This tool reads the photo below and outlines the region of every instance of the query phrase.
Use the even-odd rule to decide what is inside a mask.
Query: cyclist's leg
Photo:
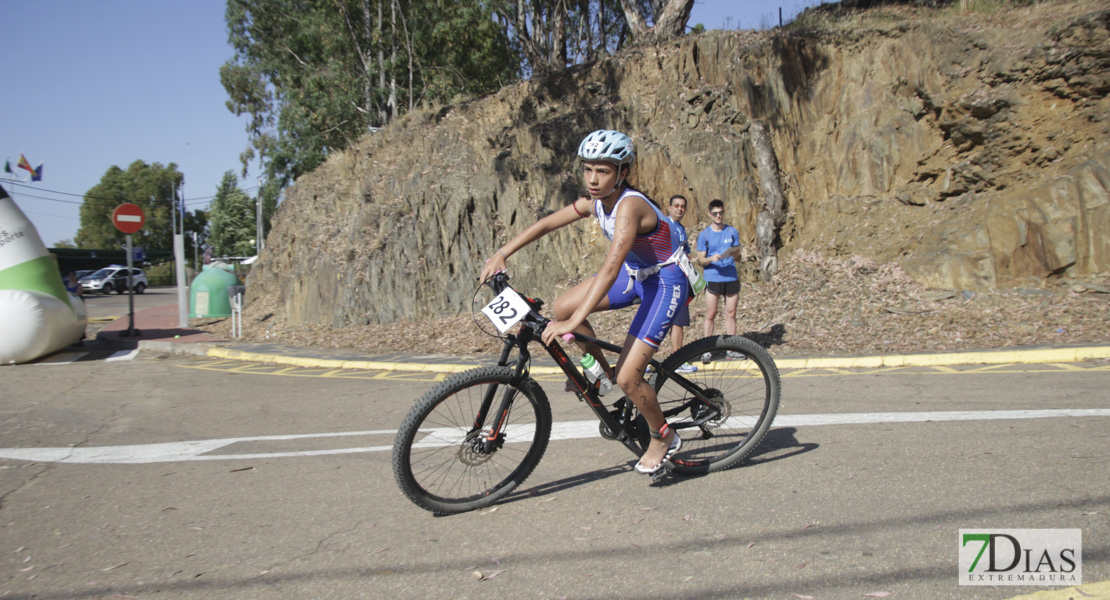
[[[623,393],[632,400],[652,431],[659,431],[665,423],[665,419],[658,403],[655,390],[644,378],[644,370],[657,349],[630,334],[626,338],[623,352],[619,361],[616,380]],[[662,461],[673,439],[677,432],[672,431],[663,439],[652,438],[647,449],[641,457],[640,464],[645,468],[653,468]]]
[[[676,269],[677,274],[665,270],[634,287],[642,300],[626,340],[621,357],[618,363],[617,384],[638,408],[652,431],[659,431],[665,423],[654,389],[644,378],[646,367],[668,332],[678,308],[686,302],[688,284],[683,274]],[[676,432],[672,431],[663,438],[652,438],[647,450],[641,458],[641,466],[650,469],[658,465],[664,458]]]
[[[626,270],[622,268],[615,282],[607,294],[590,313],[595,313],[620,308],[631,305],[636,299],[635,290],[628,290],[629,275]],[[553,307],[554,315],[557,320],[564,320],[570,317],[581,304],[588,293],[593,281],[592,277],[581,282],[556,299]],[[580,343],[579,346],[583,352],[592,354],[608,375],[614,372],[603,352],[594,345]],[[593,337],[597,337],[591,324],[587,320],[574,331]]]
[[[593,278],[588,278],[574,286],[556,299],[553,305],[554,316],[556,320],[564,320],[570,317],[585,298],[593,282]],[[587,320],[575,331],[595,338],[594,330]],[[610,301],[608,297],[604,297],[590,313],[608,310]]]

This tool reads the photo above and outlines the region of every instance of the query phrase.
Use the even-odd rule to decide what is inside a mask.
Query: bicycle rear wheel
[[[743,336],[717,336],[701,339],[684,346],[665,360],[652,380],[661,407],[668,421],[683,439],[682,449],[674,458],[675,472],[686,474],[703,474],[725,469],[736,464],[758,446],[770,427],[778,408],[780,396],[780,376],[772,358],[761,346]],[[677,384],[673,378],[682,376],[711,398],[711,408],[697,400],[691,392]],[[699,366],[696,372],[670,375],[685,362]],[[700,361],[706,353],[723,358],[730,356],[739,357],[704,364]]]
[[[464,512],[492,505],[510,493],[531,474],[545,452],[551,429],[551,411],[546,395],[534,380],[527,378],[518,386],[509,385],[514,372],[507,367],[484,367],[453,376],[431,390],[420,399],[403,421],[394,444],[392,462],[396,481],[406,496],[420,507],[441,514]],[[481,429],[473,429],[484,398],[492,397],[490,412],[497,412],[506,391],[512,396],[509,412],[502,421],[498,415],[488,415]],[[491,423],[504,422],[494,444],[489,443]]]

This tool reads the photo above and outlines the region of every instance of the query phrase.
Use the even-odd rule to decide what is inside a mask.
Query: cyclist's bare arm
[[[497,272],[505,270],[507,258],[524,247],[550,232],[592,215],[592,200],[581,196],[573,203],[540,219],[522,231],[506,244],[493,253],[482,269],[479,280],[484,281]]]

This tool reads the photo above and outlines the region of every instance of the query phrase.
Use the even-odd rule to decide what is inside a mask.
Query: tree
[[[519,65],[508,41],[494,23],[486,4],[443,0],[228,0],[225,16],[235,56],[221,68],[220,78],[229,96],[227,107],[237,115],[248,115],[249,148],[243,153],[244,168],[256,156],[262,164],[265,179],[275,181],[279,189],[320,164],[330,152],[345,149],[366,133],[384,125],[422,101],[439,102],[486,93],[515,78]]]
[[[123,203],[133,203],[144,211],[145,223],[142,229],[132,235],[133,245],[155,250],[173,250],[172,212],[177,191],[185,179],[174,163],[164,166],[159,163],[148,164],[141,160],[136,160],[125,171],[116,166],[110,167],[98,184],[86,192],[80,211],[81,225],[75,237],[78,248],[95,249],[119,248],[125,244],[125,234],[116,229],[110,217],[115,208]]]
[[[637,45],[652,44],[683,36],[695,0],[640,0],[621,0],[622,8],[634,41]],[[646,18],[649,14],[652,20],[652,25],[648,26]],[[645,10],[645,2],[649,10]]]
[[[619,49],[624,45],[628,32],[619,0],[492,0],[491,4],[505,35],[512,39],[521,54],[526,71],[532,73],[563,70],[570,65],[589,62]]]
[[[250,256],[255,254],[255,245],[250,242],[256,238],[257,227],[254,201],[240,189],[234,172],[229,170],[224,174],[209,211],[209,223],[210,229],[208,242],[214,249],[216,255],[225,256]]]
[[[185,258],[187,262],[199,253],[198,250],[206,245],[209,236],[208,231],[208,212],[198,209],[191,212],[186,212],[185,219],[184,233],[185,231],[184,242]]]

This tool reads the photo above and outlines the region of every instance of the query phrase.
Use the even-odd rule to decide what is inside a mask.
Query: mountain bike
[[[504,342],[497,366],[479,367],[450,377],[426,393],[405,416],[393,446],[392,461],[395,478],[403,493],[416,505],[442,515],[485,508],[508,496],[531,474],[545,452],[553,431],[560,438],[576,435],[553,424],[548,397],[530,373],[529,343],[539,342],[567,376],[577,396],[591,408],[599,420],[600,436],[623,443],[638,458],[647,447],[650,439],[647,423],[626,396],[609,405],[557,340],[545,346],[540,338],[549,320],[540,314],[544,301],[523,296],[509,286],[507,273],[498,273],[484,283],[496,296],[483,304],[482,313],[497,327]],[[685,345],[661,362],[652,358],[650,379],[667,422],[684,440],[681,448],[653,478],[657,479],[671,474],[700,475],[734,467],[760,443],[771,426],[779,404],[780,377],[773,359],[759,344],[740,336],[714,336]],[[742,360],[715,361],[690,374],[675,371],[685,363],[700,362],[704,355],[735,356],[738,352]],[[622,347],[586,335],[574,334],[574,339],[618,355]],[[611,395],[619,395],[620,389],[614,385]]]

